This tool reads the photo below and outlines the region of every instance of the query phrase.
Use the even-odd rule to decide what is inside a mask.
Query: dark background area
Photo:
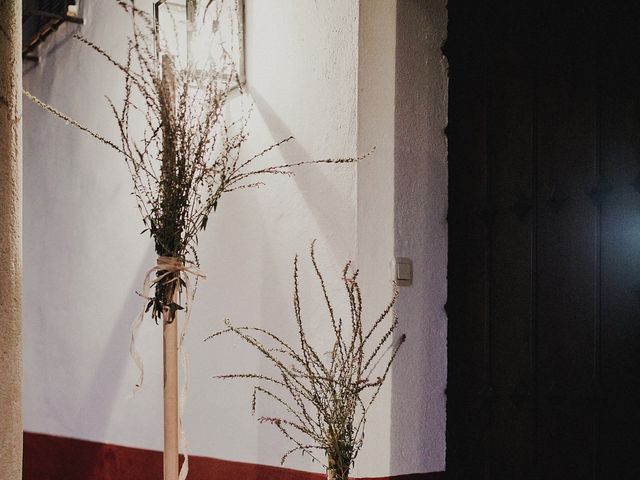
[[[447,479],[640,479],[640,170],[640,4],[632,1],[581,2],[577,1],[449,0],[449,39],[444,50],[450,62],[449,171],[450,178],[449,233],[449,359],[447,457]]]

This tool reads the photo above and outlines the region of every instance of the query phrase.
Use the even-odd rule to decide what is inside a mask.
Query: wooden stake
[[[164,437],[163,476],[164,480],[177,480],[179,475],[179,417],[178,394],[178,324],[177,311],[173,320],[169,324],[170,318],[169,308],[165,308],[163,315],[163,354],[164,388],[163,396],[164,404]]]

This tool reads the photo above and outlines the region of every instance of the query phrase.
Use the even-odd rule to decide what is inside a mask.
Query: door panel
[[[489,312],[490,358],[489,374],[493,400],[491,405],[490,470],[493,477],[531,479],[532,445],[535,425],[531,413],[533,387],[532,382],[532,346],[530,341],[533,312],[533,300],[530,294],[533,286],[532,250],[535,246],[533,223],[535,186],[532,123],[535,106],[532,93],[535,87],[534,72],[525,56],[531,48],[531,28],[526,11],[507,4],[500,12],[500,23],[509,27],[488,32],[488,47],[494,54],[487,62],[487,75],[491,80],[487,85],[487,138],[489,189],[491,207],[489,249],[490,276],[489,281]]]
[[[445,49],[450,65],[449,171],[450,175],[449,352],[447,469],[450,479],[640,479],[640,295],[640,6],[635,2],[545,2],[449,0],[449,38]]]

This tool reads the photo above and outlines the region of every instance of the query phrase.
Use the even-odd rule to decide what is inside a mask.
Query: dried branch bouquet
[[[347,263],[341,275],[350,310],[346,321],[336,315],[317,261],[312,243],[310,257],[322,293],[328,316],[327,326],[332,336],[333,346],[327,354],[323,354],[309,342],[304,326],[301,305],[298,272],[298,256],[294,262],[294,285],[293,304],[299,345],[288,344],[282,337],[263,328],[235,326],[226,320],[227,328],[209,336],[207,340],[226,334],[235,334],[260,352],[272,365],[276,373],[269,375],[247,372],[218,375],[217,379],[238,379],[254,381],[251,410],[255,414],[257,395],[267,397],[280,407],[284,415],[275,417],[260,417],[259,422],[273,424],[294,446],[283,455],[281,464],[294,452],[310,455],[313,460],[321,463],[327,470],[329,479],[346,480],[364,439],[364,428],[369,408],[377,397],[399,349],[405,340],[404,334],[395,343],[392,337],[398,323],[396,318],[388,319],[398,294],[397,288],[383,312],[370,324],[362,318],[363,309],[361,293],[357,281],[358,271],[353,269],[351,263]],[[318,456],[318,452],[324,453],[325,459]]]
[[[153,18],[135,5],[134,0],[124,0],[116,2],[131,16],[133,33],[129,36],[126,60],[121,61],[78,33],[73,37],[92,49],[122,73],[124,81],[124,100],[119,107],[107,98],[120,134],[120,141],[113,141],[85,126],[27,92],[26,96],[39,106],[111,147],[124,157],[133,181],[133,191],[147,232],[154,240],[159,262],[153,287],[155,292],[146,305],[157,322],[168,311],[168,321],[172,321],[176,310],[184,308],[176,301],[176,293],[185,285],[180,273],[186,269],[185,264],[199,264],[196,249],[199,232],[206,228],[210,215],[216,210],[223,194],[240,189],[261,186],[261,176],[273,174],[292,175],[291,167],[309,163],[350,163],[358,160],[353,158],[337,158],[271,166],[256,166],[256,161],[291,138],[286,138],[247,158],[241,158],[241,148],[247,138],[248,114],[235,119],[230,118],[228,103],[236,88],[242,89],[231,55],[222,48],[223,55],[217,64],[201,65],[183,61],[169,46],[168,38],[171,34],[159,34]],[[210,0],[203,8],[213,7],[213,3],[236,0]],[[145,124],[140,132],[139,123]],[[163,52],[160,61],[157,54]]]
[[[216,52],[221,52],[216,63],[199,63],[187,56],[186,61],[171,45],[172,36],[177,38],[176,22],[172,32],[160,31],[154,17],[137,6],[134,0],[121,0],[116,2],[131,18],[132,30],[127,39],[126,57],[122,61],[84,36],[77,33],[74,38],[95,52],[123,76],[123,99],[121,103],[107,98],[120,138],[113,140],[76,120],[25,91],[25,95],[42,108],[115,150],[124,158],[133,182],[133,192],[144,223],[143,233],[148,232],[153,240],[158,257],[157,264],[147,272],[141,294],[145,299],[144,309],[134,322],[131,347],[131,353],[140,370],[138,387],[143,381],[142,361],[135,348],[135,336],[146,313],[150,311],[157,324],[161,319],[165,332],[165,367],[176,364],[170,377],[165,369],[165,477],[170,470],[169,478],[177,478],[178,450],[175,427],[178,423],[177,378],[177,362],[173,353],[180,348],[190,313],[190,306],[195,291],[190,277],[201,277],[197,252],[198,236],[220,204],[223,195],[241,189],[259,187],[267,175],[292,175],[292,168],[305,164],[318,163],[349,164],[360,158],[335,158],[269,166],[258,164],[271,152],[293,137],[285,138],[253,155],[246,155],[242,148],[248,137],[249,113],[233,114],[230,100],[234,95],[244,98],[237,67],[222,38],[213,39]],[[187,0],[192,5],[196,4],[199,11],[210,9],[215,12],[213,22],[198,26],[223,32],[216,17],[225,3],[237,7],[237,0]],[[173,342],[177,333],[168,334],[169,329],[177,332],[176,311],[186,309],[182,333],[176,347]],[[304,381],[293,370],[291,381]],[[346,350],[336,353],[343,362]],[[304,347],[304,358],[314,351]],[[346,432],[335,432],[350,442]],[[188,467],[183,469],[180,478],[185,476]],[[313,372],[320,367],[309,365]],[[341,450],[349,459],[354,456]],[[205,17],[197,13],[196,19]],[[358,388],[370,388],[362,384]],[[344,463],[340,456],[339,465]]]

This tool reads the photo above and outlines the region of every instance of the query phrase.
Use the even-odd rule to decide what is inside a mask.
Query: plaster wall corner
[[[19,479],[22,475],[22,406],[21,395],[22,373],[22,257],[21,236],[22,214],[22,133],[21,46],[21,1],[0,1],[0,171],[0,269],[0,314],[2,330],[0,341],[0,414],[0,479]]]

